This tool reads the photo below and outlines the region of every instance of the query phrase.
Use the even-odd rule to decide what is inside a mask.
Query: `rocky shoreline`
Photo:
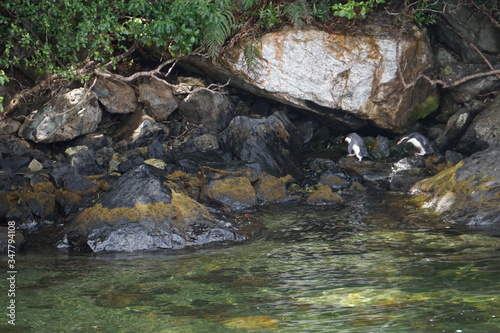
[[[52,231],[51,245],[83,251],[122,251],[175,249],[214,242],[238,242],[249,239],[264,227],[250,214],[258,205],[295,203],[341,209],[349,195],[361,195],[365,190],[411,192],[424,209],[430,209],[457,224],[476,226],[499,226],[500,194],[500,112],[499,80],[495,75],[480,77],[442,91],[421,78],[409,84],[413,74],[409,61],[423,73],[427,65],[443,75],[445,83],[485,69],[474,54],[463,54],[463,45],[454,44],[442,27],[433,33],[442,39],[432,45],[422,29],[402,41],[396,37],[348,39],[349,58],[338,44],[347,37],[311,29],[293,31],[288,28],[263,38],[263,72],[242,73],[240,59],[236,55],[228,68],[220,68],[229,58],[208,68],[206,63],[195,57],[184,62],[175,77],[164,79],[154,76],[141,78],[132,84],[115,79],[96,76],[85,85],[76,82],[67,88],[33,104],[18,108],[14,114],[0,123],[0,225],[15,222],[19,249],[23,243],[23,235]],[[433,144],[435,153],[416,157],[414,146],[397,144],[402,135],[411,131],[422,132]],[[361,136],[374,160],[347,156],[347,146],[341,138],[353,130]],[[294,52],[317,48],[320,40],[326,53],[319,64],[312,58]],[[297,60],[306,59],[301,74],[296,76]],[[286,39],[282,49],[274,49],[276,37]],[[454,22],[466,22],[457,17],[465,13],[452,13]],[[4,252],[8,241],[5,237],[0,243]],[[481,29],[495,29],[484,21]],[[408,71],[399,73],[403,63]],[[189,71],[196,67],[204,73]]]

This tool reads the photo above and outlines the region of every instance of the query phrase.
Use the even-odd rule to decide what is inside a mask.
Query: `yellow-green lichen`
[[[170,222],[174,227],[183,228],[191,223],[202,220],[212,220],[211,214],[205,207],[182,193],[172,191],[172,199],[170,203],[161,202],[144,204],[137,204],[133,207],[119,207],[110,209],[103,206],[99,203],[82,211],[74,220],[73,229],[85,230],[95,222],[113,225],[117,223],[121,223],[141,221],[151,221],[155,223],[163,223],[166,221]]]

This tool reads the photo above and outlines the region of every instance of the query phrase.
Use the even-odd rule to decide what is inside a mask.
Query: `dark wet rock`
[[[394,174],[390,179],[389,189],[392,191],[408,192],[412,186],[416,184],[417,182],[422,180],[432,175],[427,169],[423,168],[413,168],[406,170],[401,170]]]
[[[436,140],[436,144],[439,151],[444,151],[450,147],[455,145],[460,136],[464,133],[471,122],[473,117],[470,112],[465,109],[462,109],[450,117],[443,131]]]
[[[366,161],[364,160],[360,161],[354,157],[342,157],[339,161],[339,165],[351,181],[368,182],[372,185],[380,189],[384,190],[388,188],[390,178],[392,174],[392,167],[389,162],[381,161]]]
[[[198,136],[192,136],[185,141],[179,148],[182,152],[210,152],[214,151],[219,150],[219,141],[217,136],[213,134],[207,133],[206,134],[202,134]]]
[[[165,182],[165,172],[143,165],[124,175],[92,206],[82,211],[67,228],[65,238],[69,245],[79,248],[89,248],[93,251],[126,251],[182,248],[191,245],[198,245],[221,241],[238,241],[246,238],[238,233],[234,225],[215,218],[211,210],[183,194],[168,187]]]
[[[72,146],[86,146],[89,150],[93,151],[97,151],[105,148],[109,148],[112,144],[112,140],[107,136],[101,133],[90,133],[72,141]]]
[[[147,146],[149,144],[155,139],[161,140],[160,139],[168,135],[168,130],[156,122],[152,117],[147,115],[143,110],[138,110],[127,117],[127,119],[123,121],[113,134],[113,136],[117,142],[122,141],[122,140],[127,144],[123,146],[123,149],[143,146]],[[115,150],[117,147],[115,144]]]
[[[12,185],[12,181],[14,176],[14,172],[12,170],[8,169],[1,169],[0,172],[0,191],[5,191],[10,190],[10,189]]]
[[[306,200],[306,203],[310,205],[320,206],[327,205],[332,205],[341,206],[345,203],[343,198],[338,194],[333,192],[329,186],[323,185],[317,185]]]
[[[9,157],[16,156],[27,155],[30,149],[30,145],[26,140],[13,136],[4,135],[0,137],[0,157]]]
[[[71,169],[66,173],[61,176],[63,187],[64,189],[72,191],[85,192],[91,192],[96,190],[96,184],[90,180],[84,177],[75,170]]]
[[[347,180],[344,174],[342,173],[334,173],[331,171],[327,171],[323,173],[322,173],[318,181],[318,185],[319,184],[325,185],[337,190],[345,188],[349,186],[351,182]]]
[[[257,194],[252,184],[259,179],[260,171],[260,167],[253,164],[236,163],[238,164],[216,165],[213,167],[201,167],[204,183],[202,191],[203,196],[208,200],[217,202],[230,208],[238,210],[251,208],[257,204]]]
[[[16,172],[23,167],[28,165],[32,159],[28,156],[14,156],[16,157],[12,157],[1,159],[0,160],[0,168],[12,170],[14,172]]]
[[[377,136],[371,145],[370,149],[370,153],[375,159],[379,159],[379,160],[383,159],[388,158],[390,154],[390,150],[389,139],[383,136]]]
[[[16,229],[16,225],[14,221],[10,221],[8,226],[0,226],[0,253],[9,254],[13,254],[8,250],[15,250],[15,252],[20,252],[23,248],[26,242],[24,237],[22,233]]]
[[[480,114],[476,116],[459,142],[457,148],[461,152],[468,154],[488,148],[489,146],[500,145],[500,96],[497,96],[492,103],[489,104]]]
[[[198,125],[202,125],[210,131],[218,133],[226,128],[235,115],[234,110],[234,106],[228,96],[219,92],[215,92],[205,88],[201,88],[194,91],[179,104],[179,114],[187,120]]]
[[[303,139],[304,144],[308,143],[313,139],[314,135],[314,126],[312,122],[313,121],[306,121],[297,126],[298,131]]]
[[[70,140],[82,135],[95,131],[102,118],[102,111],[99,106],[96,94],[83,88],[79,88],[57,96],[47,105],[42,109],[33,112],[30,118],[26,119],[19,130],[19,135],[24,138],[35,142],[46,143],[62,142]]]
[[[316,173],[320,173],[326,171],[330,171],[335,173],[337,172],[341,172],[341,170],[336,162],[333,161],[333,160],[321,158],[314,158],[309,164],[309,168],[312,172]]]
[[[457,152],[448,150],[445,154],[446,161],[451,165],[449,166],[454,166],[464,159],[464,157],[459,153]]]
[[[483,225],[500,225],[500,207],[499,203],[500,195],[500,146],[495,146],[474,154],[452,167],[447,169],[432,177],[423,180],[414,185],[410,191],[414,194],[421,194],[423,205],[441,214],[453,222],[472,226]]]
[[[11,118],[3,119],[0,123],[0,135],[8,135],[16,133],[20,127],[21,127],[22,123],[18,121]]]
[[[447,6],[443,14],[444,24],[437,24],[434,26],[435,32],[440,41],[466,62],[477,63],[484,63],[484,56],[489,57],[489,61],[493,63],[498,63],[498,55],[500,52],[500,44],[498,40],[498,26],[493,25],[495,22],[482,11],[478,11],[474,6]],[[473,41],[473,44],[468,41]]]
[[[259,163],[264,171],[276,177],[281,177],[289,174],[297,178],[301,175],[301,171],[297,164],[301,162],[300,153],[302,146],[302,140],[295,127],[282,112],[276,112],[267,118],[257,119],[241,116],[235,117],[231,122],[226,130],[221,133],[221,139],[225,146],[237,157],[241,160]]]
[[[154,79],[149,82],[140,84],[138,87],[139,96],[138,101],[144,105],[148,113],[158,122],[164,121],[179,107],[179,101],[172,91],[169,84],[156,79]]]
[[[107,79],[103,79],[99,78],[91,91],[95,92],[99,100],[107,112],[111,113],[124,114],[134,112],[139,107],[134,88],[122,81]]]
[[[160,142],[156,139],[152,141],[152,143],[147,146],[148,153],[148,157],[151,159],[163,159],[166,157],[166,153],[164,148]]]
[[[73,168],[75,168],[80,174],[85,175],[101,174],[105,172],[104,168],[96,163],[94,152],[86,146],[76,146],[65,149],[65,153],[69,158],[69,162]]]

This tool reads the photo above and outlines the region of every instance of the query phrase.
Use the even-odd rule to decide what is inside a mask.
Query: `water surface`
[[[345,208],[338,210],[325,207],[315,208],[294,205],[262,208],[253,214],[267,226],[266,230],[254,240],[242,244],[185,250],[116,254],[85,254],[69,253],[59,250],[29,251],[17,255],[16,327],[6,325],[6,319],[0,326],[3,332],[500,332],[500,237],[487,231],[460,229],[414,207],[401,194],[377,193],[355,199]]]

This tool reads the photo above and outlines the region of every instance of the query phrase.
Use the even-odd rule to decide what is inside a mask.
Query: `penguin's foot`
[[[355,154],[349,154],[346,156],[355,156]]]

